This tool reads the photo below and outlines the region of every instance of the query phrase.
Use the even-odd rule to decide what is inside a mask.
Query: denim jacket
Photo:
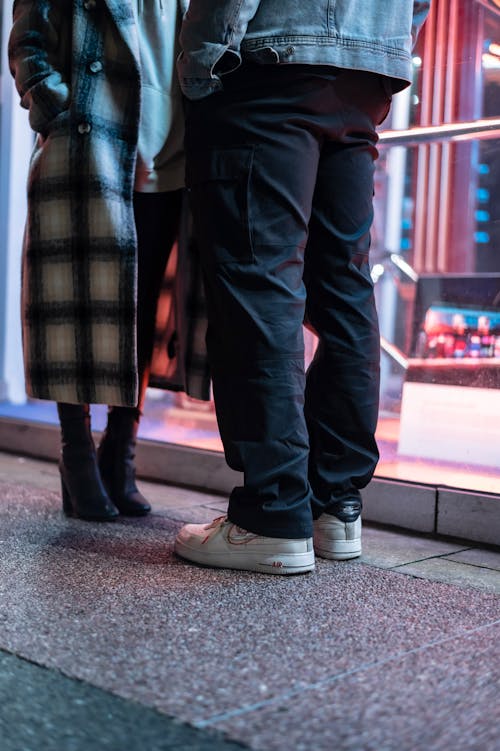
[[[301,63],[371,71],[390,77],[395,91],[403,88],[412,80],[411,51],[418,32],[429,10],[430,0],[191,0],[183,21],[180,38],[182,51],[178,60],[178,70],[182,89],[189,99],[199,99],[223,88],[222,76],[237,68],[244,59],[266,64]]]

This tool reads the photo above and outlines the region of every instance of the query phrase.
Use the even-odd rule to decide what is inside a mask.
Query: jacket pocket
[[[44,124],[43,129],[39,131],[44,140],[48,137],[67,132],[68,129],[70,116],[69,109],[65,109],[49,121]]]
[[[70,108],[71,92],[69,86],[62,81],[59,73],[53,72],[28,90],[21,99],[22,106],[29,110],[29,122],[34,131],[45,136],[49,131],[53,123]]]
[[[204,262],[209,263],[253,263],[254,256],[249,219],[249,187],[254,155],[254,147],[243,147],[223,148],[200,152],[191,152],[188,157],[186,172],[186,181],[190,196],[195,228]]]

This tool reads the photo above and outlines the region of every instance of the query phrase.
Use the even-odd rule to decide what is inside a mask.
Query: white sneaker
[[[312,538],[302,539],[287,539],[267,537],[252,533],[240,528],[223,516],[208,524],[186,524],[180,531],[175,541],[175,552],[181,557],[206,566],[254,571],[270,574],[294,574],[312,571],[315,566],[313,544]]]
[[[362,524],[360,515],[354,522],[345,522],[332,515],[324,513],[318,519],[314,521],[314,549],[316,554],[321,557],[336,560],[344,560],[360,556],[362,552],[361,539],[361,534]]]

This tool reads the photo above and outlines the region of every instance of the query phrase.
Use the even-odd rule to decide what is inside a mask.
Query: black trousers
[[[374,161],[377,157],[375,128],[389,110],[390,97],[383,78],[374,74],[311,66],[244,66],[224,78],[225,90],[189,105],[186,138],[188,184],[206,283],[209,324],[207,340],[218,421],[228,465],[244,473],[244,484],[231,492],[228,518],[245,529],[268,536],[298,538],[312,535],[312,520],[326,511],[334,512],[339,499],[360,498],[359,490],[369,482],[379,457],[374,436],[377,421],[379,382],[379,335],[369,263]],[[306,376],[304,369],[303,324],[305,320],[319,336],[319,347]]]
[[[147,378],[153,350],[157,307],[164,274],[172,248],[178,234],[182,200],[182,190],[153,193],[134,193],[133,204],[138,246],[137,263],[138,274],[137,289],[137,353],[139,380],[139,408],[141,408],[147,384]]]

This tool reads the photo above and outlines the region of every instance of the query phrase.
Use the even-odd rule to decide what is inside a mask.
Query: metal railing
[[[500,138],[500,118],[485,118],[472,121],[457,123],[446,123],[441,125],[419,126],[401,130],[387,130],[379,132],[380,143],[389,146],[414,146],[429,143],[435,143],[465,141],[478,139],[482,140],[496,138]]]

